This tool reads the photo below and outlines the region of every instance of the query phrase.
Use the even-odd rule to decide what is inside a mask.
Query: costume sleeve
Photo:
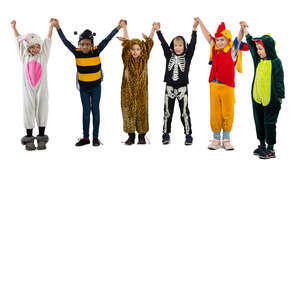
[[[119,30],[116,27],[109,35],[98,44],[98,47],[99,53],[106,47],[113,37],[117,34]]]
[[[64,34],[61,29],[58,29],[57,31],[60,38],[66,47],[74,54],[75,54],[76,50],[76,48],[72,43],[67,40]]]
[[[19,35],[16,39],[16,44],[18,51],[19,56],[22,62],[23,62],[24,57],[25,55],[26,49],[23,42],[21,35]]]
[[[51,38],[46,38],[43,43],[42,48],[42,52],[44,56],[45,56],[47,61],[48,61],[51,47],[52,42]]]
[[[127,67],[130,57],[131,53],[130,52],[130,40],[126,40],[122,42],[122,48],[123,46],[122,53],[122,59],[125,67],[126,65]]]
[[[194,54],[196,44],[197,40],[197,31],[193,31],[192,34],[190,42],[187,49],[187,56],[190,58],[192,58]]]
[[[259,57],[257,53],[255,42],[253,42],[252,37],[249,33],[246,36],[247,44],[253,59],[255,65],[257,65],[258,61],[259,61]]]
[[[171,50],[169,46],[163,36],[162,32],[159,30],[158,32],[157,30],[157,35],[161,43],[161,45],[163,49],[165,57],[167,58],[171,56]]]
[[[146,56],[147,60],[149,59],[150,55],[150,53],[152,49],[154,43],[152,39],[150,38],[146,38],[146,41],[144,42],[146,51]]]
[[[285,98],[285,93],[284,78],[284,74],[282,64],[280,60],[281,59],[275,59],[273,62],[273,78],[276,92],[279,99],[281,99]]]

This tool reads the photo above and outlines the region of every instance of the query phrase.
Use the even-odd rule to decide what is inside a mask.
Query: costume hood
[[[275,48],[275,42],[273,38],[269,35],[263,35],[262,37],[254,38],[253,39],[254,42],[257,42],[261,44],[265,49],[267,57],[267,59],[271,59],[270,60],[277,58],[277,56]]]
[[[181,55],[185,53],[186,53],[188,45],[185,40],[183,36],[177,36],[171,41],[170,45],[170,49],[175,53],[173,54],[176,54],[174,50],[174,41],[179,38],[181,38],[183,40],[184,44],[184,51]]]

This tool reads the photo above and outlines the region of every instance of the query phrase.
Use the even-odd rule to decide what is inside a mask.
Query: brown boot
[[[146,134],[139,134],[138,137],[138,144],[146,144],[145,135]]]
[[[130,133],[128,134],[129,136],[126,142],[124,143],[127,145],[131,145],[135,143],[135,133]]]

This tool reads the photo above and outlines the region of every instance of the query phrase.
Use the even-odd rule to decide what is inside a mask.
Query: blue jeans
[[[101,94],[101,84],[98,85],[93,87],[86,88],[80,87],[80,93],[83,109],[83,135],[84,139],[89,137],[90,117],[90,113],[92,110],[93,120],[93,137],[98,137],[99,133],[100,115],[99,107]]]

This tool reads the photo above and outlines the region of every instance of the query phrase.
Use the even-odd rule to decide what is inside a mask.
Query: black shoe
[[[90,144],[90,140],[85,138],[83,138],[79,140],[75,145],[76,146],[84,146],[85,145]]]
[[[135,143],[135,133],[130,133],[128,135],[130,136],[128,138],[125,142],[126,145],[131,145]]]
[[[100,146],[101,143],[99,139],[97,138],[93,138],[93,140],[92,145],[95,146]]]
[[[274,158],[276,157],[275,152],[274,150],[266,149],[264,152],[263,150],[259,156],[260,159],[267,159]]]
[[[138,144],[146,144],[145,135],[146,134],[139,134],[138,137]]]
[[[162,136],[162,143],[165,145],[170,143],[170,135],[168,133],[164,133]]]
[[[193,137],[190,135],[186,135],[185,141],[185,145],[192,145],[193,141]]]
[[[262,152],[266,151],[266,146],[262,145],[259,145],[258,148],[253,151],[253,154],[257,156],[259,156]]]

